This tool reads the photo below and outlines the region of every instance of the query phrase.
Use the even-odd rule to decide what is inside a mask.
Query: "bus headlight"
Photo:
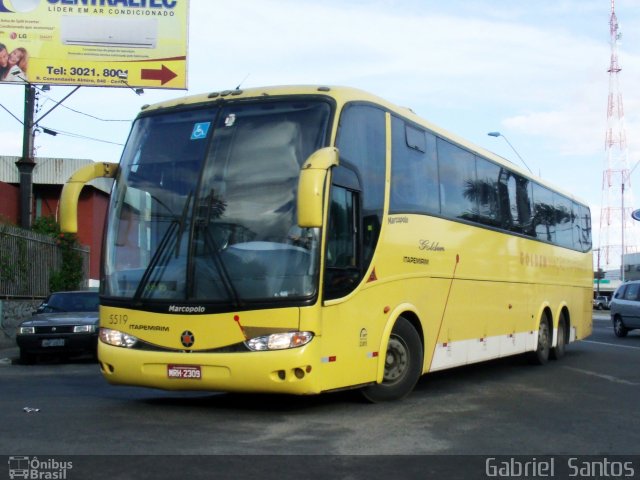
[[[114,346],[129,348],[133,347],[136,343],[138,339],[134,336],[118,331],[106,328],[100,328],[100,340],[105,343]]]
[[[312,332],[286,332],[257,337],[248,340],[244,343],[250,350],[255,351],[281,350],[300,347],[305,345],[311,341],[314,335]]]

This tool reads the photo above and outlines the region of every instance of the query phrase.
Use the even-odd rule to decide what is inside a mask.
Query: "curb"
[[[0,366],[6,366],[20,363],[19,362],[19,350],[16,346],[11,348],[0,349]]]

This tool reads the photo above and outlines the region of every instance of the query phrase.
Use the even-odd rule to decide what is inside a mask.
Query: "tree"
[[[55,239],[62,256],[62,264],[60,270],[51,272],[49,280],[49,288],[51,292],[78,289],[83,279],[83,259],[78,249],[79,245],[76,234],[68,233],[62,233],[58,224],[53,216],[46,216],[36,219],[33,224],[32,230],[36,232],[45,234]]]

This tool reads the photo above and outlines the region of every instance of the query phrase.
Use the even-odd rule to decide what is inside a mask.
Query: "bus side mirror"
[[[110,178],[114,178],[118,169],[118,164],[105,162],[97,162],[85,166],[79,169],[68,179],[63,188],[60,201],[60,228],[62,232],[77,233],[77,219],[78,201],[80,193],[85,184],[93,179],[103,177]]]
[[[328,172],[330,168],[339,164],[339,153],[337,148],[333,147],[326,147],[316,151],[306,160],[301,169],[298,186],[297,210],[298,220],[298,225],[302,228],[313,228],[322,226],[323,218],[323,196]]]

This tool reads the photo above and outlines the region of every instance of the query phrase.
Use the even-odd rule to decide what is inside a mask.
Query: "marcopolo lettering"
[[[91,6],[106,7],[148,8],[158,8],[171,9],[175,8],[178,0],[47,0],[49,4]]]
[[[170,305],[168,309],[169,313],[204,313],[206,309],[204,306],[188,306]]]

